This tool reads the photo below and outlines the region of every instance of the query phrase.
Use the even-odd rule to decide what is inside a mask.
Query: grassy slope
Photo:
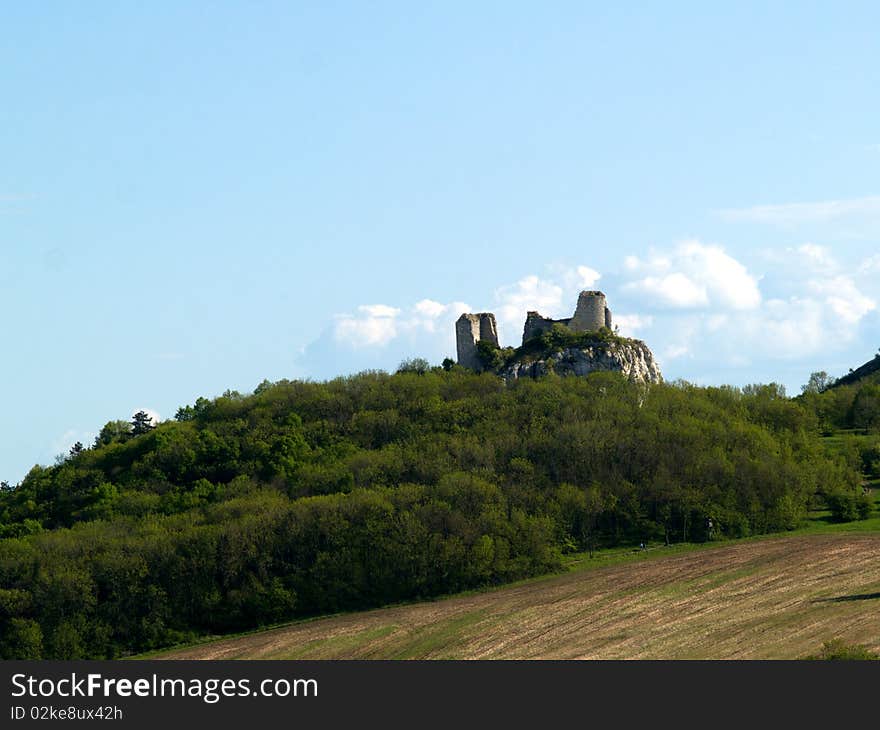
[[[169,652],[158,657],[211,659],[242,658],[294,659],[391,658],[557,658],[795,658],[817,651],[823,642],[835,637],[880,651],[880,533],[807,535],[744,541],[695,550],[655,549],[659,559],[626,560],[594,569],[577,568],[565,575],[531,581],[493,591],[316,620]]]
[[[463,658],[795,658],[817,651],[824,641],[836,638],[880,651],[880,518],[834,526],[817,514],[808,526],[794,534],[704,546],[655,547],[645,553],[612,550],[593,560],[581,555],[570,559],[568,574],[540,578],[486,592],[309,621],[157,654],[155,658],[240,659]]]
[[[656,546],[644,553],[626,549],[600,552],[594,560],[579,554],[568,559],[568,574],[539,578],[489,591],[461,595],[435,601],[313,620],[154,654],[155,658],[188,659],[417,659],[542,658],[553,659],[688,658],[798,658],[817,651],[824,641],[837,638],[880,652],[880,513],[877,509],[869,520],[834,525],[827,511],[814,511],[807,525],[794,533],[709,545]],[[875,490],[875,503],[880,503],[880,492]],[[827,447],[837,447],[832,436]]]

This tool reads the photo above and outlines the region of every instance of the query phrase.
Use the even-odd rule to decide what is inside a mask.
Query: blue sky
[[[647,340],[667,377],[707,383],[783,382],[793,394],[814,369],[840,374],[870,358],[880,345],[880,94],[879,11],[875,3],[738,3],[720,11],[704,3],[215,3],[6,3],[0,11],[0,328],[2,403],[0,477],[14,482],[79,439],[88,443],[104,423],[145,407],[169,419],[180,405],[233,388],[249,393],[263,378],[325,378],[375,367],[393,370],[404,356],[454,356],[452,323],[464,308],[497,312],[503,344],[518,344],[525,310],[568,317],[581,287],[602,288],[624,332]]]

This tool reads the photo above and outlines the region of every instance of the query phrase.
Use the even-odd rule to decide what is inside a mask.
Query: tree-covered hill
[[[407,366],[395,375],[373,372],[326,382],[263,382],[250,397],[233,392],[180,409],[175,420],[152,427],[147,421],[107,423],[91,448],[74,449],[68,458],[49,468],[35,467],[20,484],[0,491],[0,657],[112,657],[159,647],[209,633],[240,630],[302,616],[368,607],[508,581],[558,568],[562,552],[651,540],[704,541],[795,528],[815,501],[850,506],[849,517],[871,509],[860,488],[860,454],[828,453],[819,439],[820,417],[810,401],[786,399],[778,387],[701,388],[686,384],[634,385],[615,373],[597,373],[585,378],[549,377],[506,384],[494,375]]]
[[[880,351],[872,359],[857,368],[853,369],[847,374],[839,378],[829,386],[832,388],[851,385],[859,383],[861,381],[868,381],[872,383],[877,383],[880,379]]]
[[[873,359],[846,375],[835,380],[824,371],[812,373],[799,398],[807,408],[817,415],[822,430],[827,434],[840,430],[850,430],[855,429],[866,432],[876,432],[880,427],[880,353]]]

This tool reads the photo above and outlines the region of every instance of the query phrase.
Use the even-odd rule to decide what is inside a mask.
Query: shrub
[[[825,499],[835,521],[844,522],[866,519],[870,516],[872,508],[872,501],[870,495],[860,492],[852,491],[836,490],[826,494]]]
[[[430,368],[429,362],[424,358],[417,357],[403,360],[398,367],[396,373],[414,373],[420,375],[424,375]]]
[[[806,659],[813,660],[875,660],[880,659],[880,656],[859,645],[849,645],[839,638],[833,640],[824,642],[821,650],[818,654],[807,656]]]

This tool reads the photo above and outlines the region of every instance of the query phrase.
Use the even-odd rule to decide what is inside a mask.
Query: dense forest
[[[179,409],[175,419],[154,426],[145,415],[106,424],[92,446],[77,445],[52,467],[35,467],[18,486],[3,485],[0,506],[0,657],[113,658],[221,632],[238,631],[304,616],[358,609],[499,583],[558,569],[563,553],[650,541],[707,541],[796,528],[815,505],[827,505],[841,521],[867,516],[872,504],[862,491],[860,471],[880,470],[880,440],[829,453],[819,437],[831,428],[856,427],[874,433],[880,424],[880,386],[869,382],[830,389],[821,381],[793,400],[779,386],[699,387],[686,383],[640,386],[609,372],[582,378],[549,377],[506,384],[497,377],[411,361],[394,374],[370,372],[326,382],[263,382],[250,396],[232,392]]]

